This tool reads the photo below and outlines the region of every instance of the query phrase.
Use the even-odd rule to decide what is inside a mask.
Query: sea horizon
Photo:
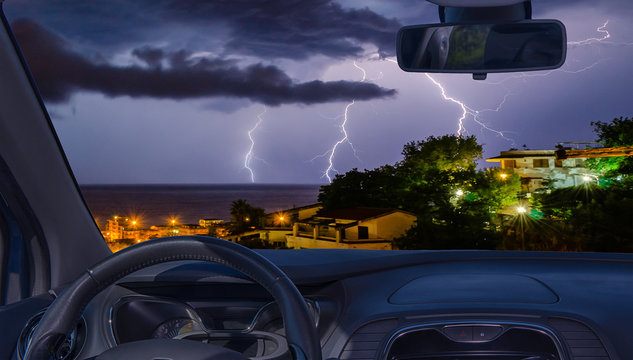
[[[81,184],[80,188],[91,212],[100,227],[103,227],[107,219],[115,215],[139,217],[143,227],[166,224],[169,218],[176,217],[180,223],[197,224],[200,219],[211,218],[230,220],[230,204],[237,199],[244,199],[251,205],[263,208],[268,213],[317,203],[319,190],[323,184],[271,184],[267,183],[199,184],[156,184]]]

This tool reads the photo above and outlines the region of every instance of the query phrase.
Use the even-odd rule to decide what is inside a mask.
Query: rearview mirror
[[[566,54],[566,32],[563,24],[556,20],[540,20],[490,24],[471,23],[467,24],[438,24],[409,26],[401,28],[398,33],[397,44],[398,65],[405,71],[414,72],[479,73],[526,71],[553,69],[560,67],[564,63]]]

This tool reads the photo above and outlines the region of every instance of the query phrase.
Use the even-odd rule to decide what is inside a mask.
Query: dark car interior
[[[5,18],[0,36],[0,125],[0,269],[0,306],[0,359],[22,360],[27,359],[236,359],[279,360],[284,359],[401,360],[633,360],[633,255],[627,254],[528,252],[462,250],[430,251],[314,250],[250,250],[223,240],[189,236],[148,241],[113,254],[101,243],[102,239],[84,203],[36,89]],[[441,7],[442,16],[454,16],[454,9]],[[69,257],[65,249],[72,248],[74,257]],[[34,161],[19,162],[30,155]],[[20,121],[1,121],[18,117]]]

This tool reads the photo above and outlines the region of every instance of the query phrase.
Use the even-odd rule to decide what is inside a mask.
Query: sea
[[[153,185],[81,185],[81,190],[90,210],[98,225],[103,228],[107,219],[116,215],[136,217],[140,221],[139,225],[144,227],[167,224],[168,219],[175,217],[180,224],[197,224],[202,218],[215,218],[227,221],[230,219],[230,210],[232,202],[238,199],[244,199],[251,205],[263,208],[268,213],[317,203],[320,185],[256,184],[192,185]]]

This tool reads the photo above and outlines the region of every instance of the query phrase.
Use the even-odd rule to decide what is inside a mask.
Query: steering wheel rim
[[[222,264],[245,274],[270,292],[279,305],[286,330],[286,340],[294,359],[321,360],[320,344],[312,317],[302,296],[292,282],[283,271],[267,259],[246,247],[224,240],[200,236],[179,236],[146,241],[115,253],[88,269],[57,297],[49,307],[38,325],[25,354],[24,360],[40,360],[49,359],[51,354],[72,330],[89,302],[101,291],[132,272],[160,263],[183,260],[194,260],[207,261]]]

